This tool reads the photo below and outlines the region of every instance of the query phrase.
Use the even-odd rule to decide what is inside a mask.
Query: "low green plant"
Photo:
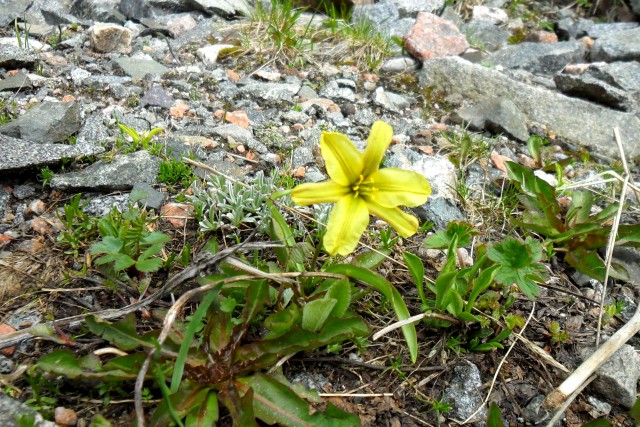
[[[180,160],[179,160],[172,157],[167,160],[165,160],[160,164],[158,176],[158,181],[159,181],[170,186],[174,186],[178,184],[182,187],[185,188],[189,187],[194,180],[195,176],[191,167]]]
[[[610,304],[608,304],[603,307],[604,313],[602,318],[604,322],[608,322],[612,320],[615,316],[619,315],[624,311],[625,305],[625,301],[614,301]]]
[[[471,266],[461,265],[457,248],[471,245],[471,237],[478,233],[469,223],[454,221],[448,224],[447,230],[441,230],[425,239],[425,246],[430,249],[447,249],[447,261],[433,284],[424,281],[424,266],[420,258],[408,252],[403,255],[417,289],[423,312],[447,313],[464,322],[469,322],[479,325],[480,329],[473,329],[464,335],[464,342],[470,351],[487,351],[502,347],[501,341],[508,337],[512,328],[522,324],[515,314],[507,318],[506,311],[515,301],[512,286],[516,285],[528,298],[535,299],[539,293],[537,282],[545,282],[546,272],[541,262],[543,255],[540,245],[532,239],[523,240],[507,237],[502,241],[485,246],[477,245],[477,259]],[[509,328],[498,327],[490,328],[487,320],[475,314],[488,312],[491,317],[509,319]],[[433,326],[446,327],[451,326],[451,322],[438,319],[428,318],[424,320]],[[435,300],[431,298],[429,292],[435,296]]]
[[[569,332],[561,328],[560,324],[556,321],[551,321],[548,326],[549,335],[551,344],[553,345],[567,343],[570,338]]]
[[[150,426],[184,425],[212,425],[222,418],[223,406],[235,425],[277,424],[287,426],[313,425],[324,426],[359,426],[359,418],[329,404],[323,411],[311,406],[323,402],[316,393],[292,385],[277,367],[278,361],[300,352],[333,347],[349,340],[360,342],[370,331],[363,319],[351,309],[353,303],[372,290],[379,291],[400,320],[408,319],[409,312],[398,290],[385,279],[367,268],[341,263],[328,263],[318,273],[316,251],[309,243],[295,242],[294,231],[270,201],[267,214],[270,239],[279,242],[274,261],[261,265],[264,271],[259,275],[245,273],[236,263],[220,262],[217,273],[198,278],[200,287],[189,295],[202,297],[189,316],[173,321],[164,340],[159,340],[159,331],[155,330],[139,333],[134,313],[113,324],[92,315],[86,319],[90,331],[126,353],[104,362],[92,353],[82,356],[71,350],[57,350],[40,358],[37,365],[42,370],[74,380],[90,379],[94,382],[117,382],[131,384],[138,374],[149,352],[153,352],[145,379],[150,391],[162,401],[151,410]],[[402,327],[413,363],[417,357],[417,335],[413,323]],[[184,295],[175,305],[182,308],[188,301]],[[217,244],[208,244],[206,249],[215,254]]]
[[[48,166],[44,166],[39,169],[38,179],[39,177],[39,179],[42,183],[43,188],[49,185],[50,185],[52,179],[54,175],[54,173]]]
[[[18,22],[17,17],[14,21],[14,32],[19,48],[30,49],[30,26],[25,22],[24,28],[24,32],[21,31]]]
[[[88,245],[90,241],[98,235],[97,218],[89,216],[83,209],[86,203],[81,201],[82,194],[77,194],[70,199],[68,203],[63,206],[62,212],[58,212],[58,216],[64,227],[57,236],[57,242],[65,249],[65,253],[78,258],[80,250]]]
[[[163,245],[171,239],[164,233],[157,231],[152,232],[148,231],[148,212],[132,207],[126,212],[120,213],[117,208],[113,208],[108,215],[100,219],[97,224],[101,240],[91,246],[91,253],[99,256],[93,261],[97,265],[109,266],[115,274],[127,272],[149,273],[159,270],[165,262],[158,256],[165,246]]]
[[[127,126],[121,123],[118,123],[123,138],[116,139],[116,148],[121,149],[123,153],[127,153],[141,150],[142,149],[146,150],[155,155],[160,155],[163,150],[162,144],[156,143],[153,142],[153,137],[164,130],[163,128],[156,128],[140,133],[135,129]],[[124,135],[128,135],[131,139],[131,143],[127,146],[124,146]]]
[[[577,270],[603,282],[605,274],[605,264],[597,250],[606,246],[611,230],[611,225],[618,211],[618,203],[612,203],[596,213],[592,213],[592,209],[596,209],[595,201],[592,193],[588,191],[572,191],[571,202],[567,209],[561,206],[555,189],[545,181],[535,176],[532,171],[514,162],[506,162],[509,177],[520,193],[520,200],[525,209],[520,219],[513,219],[514,223],[523,229],[545,237],[543,246],[563,255],[566,262]],[[620,225],[615,244],[619,246],[640,246],[640,224]],[[610,273],[612,277],[626,279],[628,275],[622,266],[613,264]]]

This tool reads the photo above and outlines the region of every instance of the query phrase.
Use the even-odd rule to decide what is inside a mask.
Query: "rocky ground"
[[[422,223],[433,223],[432,230],[397,242],[377,271],[399,288],[412,315],[422,311],[401,254],[407,249],[424,260],[429,278],[436,279],[446,260],[442,251],[424,247],[423,238],[453,221],[467,221],[481,231],[461,254],[472,265],[475,245],[525,233],[510,222],[521,210],[507,179],[505,161],[518,162],[555,187],[580,183],[597,192],[600,208],[620,196],[617,183],[587,184],[603,171],[613,170],[624,176],[622,152],[634,179],[640,157],[640,2],[572,2],[389,0],[353,6],[352,24],[366,22],[358,45],[346,30],[325,37],[322,30],[336,21],[310,9],[296,17],[296,32],[274,31],[255,12],[256,5],[237,0],[15,0],[0,3],[0,329],[0,419],[5,426],[19,425],[15,415],[36,412],[35,425],[89,425],[99,413],[113,425],[132,425],[135,415],[131,382],[103,394],[97,380],[74,384],[32,368],[41,357],[63,346],[83,355],[108,345],[79,322],[61,319],[98,312],[115,321],[168,278],[195,260],[210,236],[228,247],[247,239],[262,222],[263,207],[245,208],[262,196],[263,176],[271,176],[269,190],[327,179],[318,145],[322,130],[345,133],[361,148],[373,123],[380,118],[393,126],[395,136],[383,165],[417,171],[428,178],[434,192],[426,204],[413,210]],[[540,408],[542,401],[584,358],[595,340],[601,296],[611,310],[601,329],[605,339],[631,318],[636,309],[640,254],[629,248],[616,250],[615,260],[630,271],[627,280],[611,280],[604,296],[602,283],[570,268],[557,251],[545,261],[550,277],[535,302],[519,293],[508,305],[500,299],[492,312],[529,318],[522,340],[506,339],[504,348],[486,352],[469,351],[466,326],[442,328],[418,322],[419,354],[414,366],[400,335],[390,334],[360,350],[350,343],[335,354],[322,350],[297,355],[283,364],[287,378],[323,393],[324,400],[357,415],[364,426],[485,424],[486,406],[477,411],[486,396],[500,407],[506,425],[546,425],[550,415]],[[155,274],[118,282],[98,268],[89,249],[98,237],[88,218],[108,216],[115,206],[122,212],[133,209],[148,222],[149,231],[161,230],[172,238],[163,255],[166,262],[172,251],[185,263],[165,266]],[[616,425],[634,425],[628,411],[635,401],[640,362],[633,338],[600,369],[598,378],[571,403],[559,425],[576,426],[601,417]],[[218,205],[211,217],[197,209],[216,173],[254,188],[244,201]],[[149,330],[161,324],[156,313],[167,309],[192,283],[186,283],[173,294],[163,296],[136,311]],[[374,332],[395,321],[391,311],[379,309],[380,296],[371,296],[357,308]],[[377,221],[364,241],[377,248],[385,242],[384,225]],[[637,224],[637,196],[630,192],[622,223]],[[76,216],[63,209],[82,200]],[[537,160],[531,137],[543,143]],[[233,222],[237,211],[250,220]],[[55,333],[45,333],[36,325],[47,325]]]

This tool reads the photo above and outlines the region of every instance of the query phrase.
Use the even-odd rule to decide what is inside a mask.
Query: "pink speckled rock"
[[[437,57],[454,56],[463,53],[468,47],[468,43],[465,37],[452,22],[439,17],[433,14],[425,12],[420,12],[417,17],[415,22],[409,33],[404,38],[404,47],[412,56],[423,61]]]

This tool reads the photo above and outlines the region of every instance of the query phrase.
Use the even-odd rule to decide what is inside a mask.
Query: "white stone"
[[[507,22],[509,18],[506,12],[499,8],[483,6],[484,5],[473,6],[472,19],[482,20],[490,22],[495,25],[501,25]]]
[[[213,45],[208,45],[197,50],[196,55],[206,64],[216,64],[219,53],[225,49],[235,48],[234,46],[229,44],[215,44]]]
[[[89,37],[91,48],[97,52],[116,52],[128,54],[132,50],[131,46],[132,34],[130,30],[122,26],[110,23],[97,23],[89,29]]]

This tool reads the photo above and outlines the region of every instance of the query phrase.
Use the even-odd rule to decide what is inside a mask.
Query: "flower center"
[[[374,183],[373,179],[369,178],[365,179],[362,174],[360,175],[358,181],[350,187],[354,193],[354,197],[360,197],[367,198],[372,200],[375,198],[374,193],[379,190],[372,185]]]

